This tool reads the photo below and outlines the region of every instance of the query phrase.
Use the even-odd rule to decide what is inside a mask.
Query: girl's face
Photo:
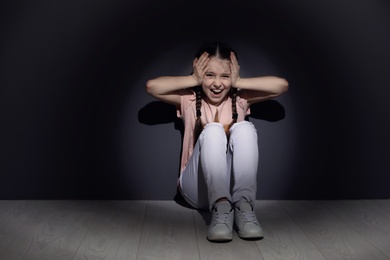
[[[205,94],[207,102],[213,105],[217,106],[221,104],[225,99],[229,92],[231,87],[231,80],[230,73],[231,75],[230,66],[230,60],[215,58],[217,57],[211,57],[208,63],[209,68],[206,72],[202,84],[202,88]]]

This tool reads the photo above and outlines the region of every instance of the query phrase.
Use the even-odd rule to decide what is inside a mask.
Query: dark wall
[[[258,184],[258,199],[291,199],[390,198],[390,161],[388,157],[390,150],[390,72],[390,8],[386,1],[280,1],[127,1],[123,0],[103,1],[90,0],[58,1],[2,1],[0,8],[1,39],[0,47],[0,199],[171,199],[175,196],[180,157],[181,127],[173,107],[159,103],[144,92],[146,79],[162,75],[185,75],[190,73],[193,54],[204,41],[219,40],[232,44],[239,54],[242,76],[275,75],[287,78],[290,84],[289,92],[272,101],[261,103],[252,108],[251,121],[257,126],[259,133],[260,161]]]

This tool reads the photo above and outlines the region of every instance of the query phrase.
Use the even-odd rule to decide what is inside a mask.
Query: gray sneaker
[[[240,238],[247,239],[260,239],[264,237],[262,228],[261,227],[258,221],[255,213],[253,210],[252,206],[247,202],[242,202],[235,206],[235,223],[238,230],[238,234]]]
[[[229,202],[221,202],[216,204],[212,211],[212,217],[211,222],[209,227],[207,239],[214,242],[227,242],[232,240],[233,220],[234,216],[234,212],[232,207]]]

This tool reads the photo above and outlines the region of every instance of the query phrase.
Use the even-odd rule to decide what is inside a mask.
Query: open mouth
[[[220,95],[218,94],[222,93],[223,90],[219,89],[220,90],[211,89],[210,91],[215,95]]]

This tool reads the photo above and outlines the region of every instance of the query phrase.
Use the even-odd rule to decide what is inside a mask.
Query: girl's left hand
[[[236,88],[236,86],[238,82],[240,79],[239,73],[240,69],[240,67],[238,63],[237,59],[234,53],[235,52],[231,52],[230,57],[231,61],[230,65],[231,73],[231,77],[232,87]]]

